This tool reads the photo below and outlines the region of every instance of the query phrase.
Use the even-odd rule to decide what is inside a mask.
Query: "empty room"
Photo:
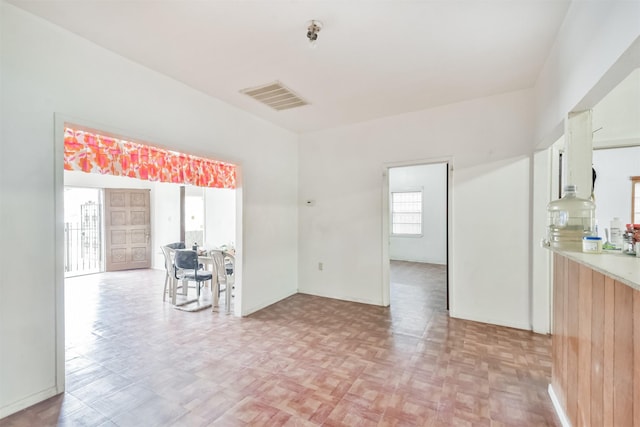
[[[607,152],[640,145],[640,2],[627,0],[279,1],[127,1],[0,0],[0,379],[0,423],[1,427],[76,425],[107,426],[259,426],[640,425],[640,257],[635,256],[637,204],[635,163],[613,168]],[[121,232],[123,241],[144,241],[146,263],[111,272],[94,265],[66,279],[65,223],[72,216],[64,191],[68,187],[149,189],[149,232]],[[565,234],[550,209],[568,198],[584,201],[579,236]],[[194,252],[192,276],[169,277],[179,268],[177,258],[165,258],[161,249],[176,242],[181,255]],[[233,207],[223,220],[209,215],[222,203],[206,194],[226,190]],[[198,265],[225,246],[221,270]],[[200,197],[196,214],[183,212],[188,197]],[[410,168],[437,167],[413,180]],[[117,145],[93,144],[98,133]],[[68,138],[70,126],[83,138]]]

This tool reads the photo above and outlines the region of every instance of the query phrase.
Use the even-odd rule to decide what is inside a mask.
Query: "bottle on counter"
[[[549,203],[548,208],[548,239],[551,247],[562,250],[575,251],[582,251],[583,237],[595,235],[595,204],[590,200],[577,197],[576,189],[576,185],[566,185],[564,188],[564,193],[562,198]]]
[[[603,245],[602,238],[598,236],[584,236],[583,239],[582,248],[582,252],[587,253],[602,253],[603,249]]]
[[[612,246],[613,246],[615,250],[621,250],[623,247],[623,235],[625,231],[623,227],[622,221],[618,217],[614,217],[610,224],[610,242]]]

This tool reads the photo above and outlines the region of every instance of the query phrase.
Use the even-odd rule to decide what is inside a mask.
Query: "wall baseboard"
[[[451,309],[449,312],[450,317],[482,323],[488,324],[529,331],[532,331],[532,325],[528,323],[512,322],[507,322],[499,320],[489,318],[469,316],[462,316],[455,310]]]
[[[559,419],[561,423],[562,427],[572,427],[570,422],[559,401],[555,393],[551,384],[548,384],[548,393],[551,399],[554,408]]]
[[[320,292],[316,292],[308,290],[304,290],[302,291],[298,291],[298,293],[332,299],[351,302],[367,304],[370,305],[383,306],[382,301],[380,300],[376,301],[368,299],[356,298],[351,297],[342,295],[328,294]]]
[[[289,293],[286,293],[271,300],[260,304],[251,308],[243,310],[241,314],[242,317],[247,316],[263,309],[287,298],[299,292],[294,291]]]
[[[6,406],[0,407],[0,420],[8,416],[34,405],[58,394],[60,394],[55,386],[46,389],[34,394],[30,395],[25,398],[19,400]]]
[[[400,261],[411,262],[422,263],[438,265],[446,265],[446,262],[440,262],[435,260],[423,259],[407,259],[395,257],[390,257],[390,261]]]

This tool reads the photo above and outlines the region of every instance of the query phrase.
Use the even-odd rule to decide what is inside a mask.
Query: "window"
[[[191,248],[195,242],[200,246],[204,245],[205,241],[204,237],[205,231],[204,225],[205,221],[204,214],[204,199],[203,195],[187,195],[185,199],[185,239],[184,241],[187,248]]]
[[[413,191],[409,192],[391,192],[392,224],[392,234],[397,235],[420,236],[422,233],[422,191]]]
[[[196,243],[200,246],[204,246],[205,242],[205,225],[204,188],[193,186],[181,186],[181,192],[180,196],[181,210],[180,224],[181,230],[180,240],[185,243],[186,248],[191,248]]]
[[[631,202],[632,210],[631,221],[634,225],[640,223],[640,176],[631,176],[632,186],[632,198]]]

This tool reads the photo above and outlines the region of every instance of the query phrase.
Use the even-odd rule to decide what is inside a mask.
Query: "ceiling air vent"
[[[279,82],[275,82],[263,86],[246,89],[239,91],[278,111],[298,107],[309,104],[308,103]]]

